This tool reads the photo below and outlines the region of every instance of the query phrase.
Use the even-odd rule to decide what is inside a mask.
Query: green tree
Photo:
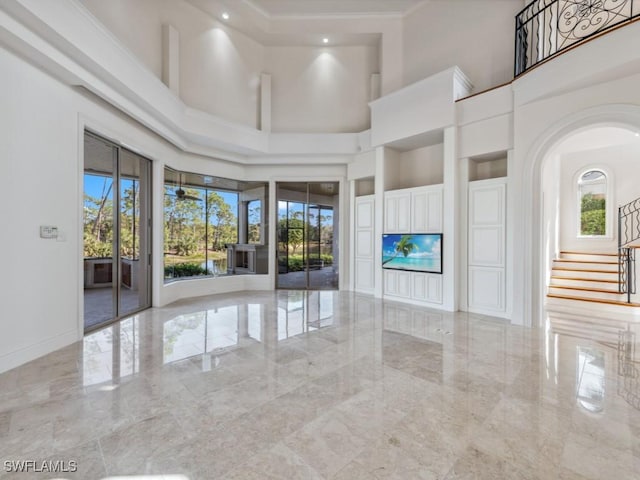
[[[582,235],[606,235],[606,202],[605,198],[596,197],[591,193],[585,193],[581,199],[581,224],[580,231]]]
[[[303,243],[305,239],[304,236],[304,221],[296,215],[292,218],[289,218],[288,227],[287,224],[287,219],[285,218],[279,220],[279,231],[281,232],[280,241],[283,242],[287,242],[289,250],[292,255],[295,255],[298,249]]]
[[[213,250],[222,250],[225,243],[237,243],[237,218],[230,206],[219,193],[212,191],[207,194],[207,208],[206,217],[210,226],[209,236]]]
[[[412,241],[413,236],[409,235],[403,235],[399,241],[394,245],[395,249],[394,255],[390,258],[382,262],[383,265],[391,261],[397,257],[401,252],[405,258],[412,252],[418,248]]]

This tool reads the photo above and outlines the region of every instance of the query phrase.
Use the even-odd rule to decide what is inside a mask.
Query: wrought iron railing
[[[592,36],[597,35],[616,26],[640,16],[640,0],[534,0],[516,16],[515,41],[515,77],[541,62]]]
[[[618,241],[619,283],[619,292],[627,294],[627,302],[631,304],[631,295],[636,293],[635,262],[635,249],[632,243],[640,239],[640,198],[618,208]]]

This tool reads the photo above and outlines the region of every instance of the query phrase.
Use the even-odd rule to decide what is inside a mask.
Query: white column
[[[384,177],[385,167],[385,147],[377,147],[375,153],[375,185],[374,189],[375,197],[374,230],[374,269],[375,273],[374,290],[374,297],[381,298],[383,294],[383,272],[381,263],[382,255],[383,212],[384,210],[384,189],[385,181]]]
[[[457,285],[459,278],[458,274],[459,244],[459,215],[458,173],[457,144],[457,127],[449,127],[444,129],[444,175],[443,224],[443,309],[450,311],[458,311],[458,290]]]
[[[180,71],[179,60],[179,32],[172,25],[166,24],[162,28],[162,80],[175,95],[179,96],[179,75]]]
[[[468,277],[468,221],[469,217],[468,210],[469,168],[470,160],[467,158],[459,159],[459,179],[458,183],[459,193],[459,201],[458,210],[459,214],[458,223],[460,243],[459,244],[458,287],[459,287],[458,304],[459,309],[463,311],[468,311],[468,291],[467,287]]]
[[[267,132],[271,132],[271,75],[266,73],[261,73],[260,80],[260,93],[261,91],[260,100],[260,130]]]

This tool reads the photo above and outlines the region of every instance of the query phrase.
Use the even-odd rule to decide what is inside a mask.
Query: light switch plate
[[[54,226],[40,226],[40,237],[44,239],[54,239],[58,237],[58,228]]]

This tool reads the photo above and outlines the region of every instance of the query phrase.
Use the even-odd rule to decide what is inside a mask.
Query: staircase
[[[618,270],[618,253],[595,253],[571,251],[562,251],[558,259],[554,260],[547,296],[550,299],[557,299],[627,307],[640,307],[639,303],[628,303],[626,294],[620,293],[620,282]]]

